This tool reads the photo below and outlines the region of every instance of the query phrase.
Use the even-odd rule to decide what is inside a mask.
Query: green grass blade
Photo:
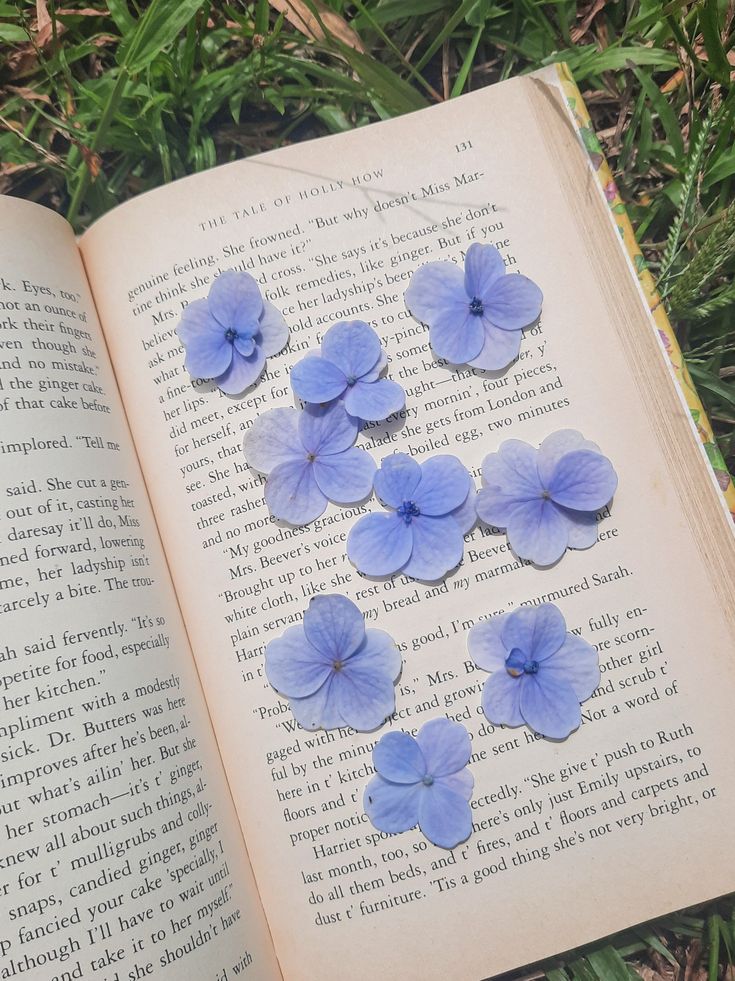
[[[679,122],[670,104],[666,99],[657,85],[647,73],[634,65],[631,65],[633,71],[654,110],[658,116],[669,143],[674,151],[677,167],[679,167],[685,156],[684,142]]]
[[[442,29],[434,38],[416,65],[416,69],[420,71],[426,66],[437,51],[441,48],[444,43],[452,34],[455,29],[466,17],[475,4],[477,0],[464,0],[457,9],[447,20]]]
[[[161,50],[167,48],[189,22],[203,4],[205,0],[153,0],[140,20],[133,34],[129,36],[129,42],[122,45],[119,54],[120,64],[126,68],[130,74],[135,74],[147,66]]]
[[[708,981],[718,981],[719,949],[719,942],[720,936],[718,918],[715,914],[711,914],[708,918]]]
[[[587,954],[587,959],[601,981],[631,981],[627,965],[614,947],[606,946],[605,948]]]
[[[648,947],[655,951],[660,955],[678,970],[679,963],[671,952],[660,940],[653,932],[645,928],[639,928],[634,931]]]
[[[17,25],[13,24],[0,23],[0,40],[11,44],[28,42],[29,38],[28,34],[25,29]]]
[[[426,107],[427,103],[418,91],[388,67],[370,56],[357,51],[336,38],[331,38],[332,42],[352,68],[380,102],[394,114],[398,115]]]
[[[124,38],[133,32],[137,23],[130,13],[128,7],[126,0],[107,0],[107,6],[113,21]]]
[[[480,40],[484,31],[484,23],[477,26],[461,68],[456,78],[450,94],[450,98],[454,98],[462,94],[472,67]]]
[[[727,384],[699,365],[691,362],[688,365],[693,380],[698,387],[702,388],[723,402],[735,409],[735,386]],[[718,946],[719,944],[719,932],[718,934]]]
[[[550,981],[569,981],[569,976],[562,968],[551,968],[546,971],[546,978]]]
[[[729,86],[731,69],[720,36],[718,0],[704,0],[704,4],[699,9],[699,20],[711,70],[718,81],[725,86]]]
[[[382,24],[386,24],[408,19],[412,17],[425,17],[444,9],[446,5],[444,0],[390,0],[370,10],[369,16],[365,13],[361,12],[351,21],[353,28],[359,29],[371,22]]]

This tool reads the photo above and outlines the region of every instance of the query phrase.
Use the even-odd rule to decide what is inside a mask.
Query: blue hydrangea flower
[[[366,451],[353,446],[358,432],[358,423],[347,414],[339,402],[327,407],[309,406],[302,410],[291,408],[275,408],[258,417],[244,437],[243,448],[248,464],[266,475],[265,500],[272,515],[294,525],[305,525],[319,517],[325,509],[328,501],[343,504],[357,503],[371,493],[376,464]]]
[[[476,519],[474,504],[475,493],[469,473],[456,457],[449,455],[437,455],[420,464],[406,454],[397,453],[384,459],[374,479],[374,489],[379,499],[393,511],[389,514],[371,513],[360,518],[350,532],[347,541],[347,555],[360,572],[370,576],[388,576],[397,572],[422,580],[437,580],[461,561],[464,549],[464,534],[469,531]]]
[[[543,296],[540,289],[527,277],[517,274],[506,275],[504,259],[494,246],[473,243],[466,252],[464,270],[451,261],[441,261],[424,264],[413,275],[405,294],[406,305],[413,316],[429,326],[430,345],[437,356],[455,364],[467,363],[480,369],[495,370],[504,368],[518,356],[523,329],[534,323],[540,315]]]
[[[617,476],[610,462],[596,445],[574,430],[561,430],[546,438],[537,450],[527,443],[517,440],[504,441],[497,452],[485,457],[482,471],[484,486],[477,494],[477,513],[484,522],[506,530],[509,543],[518,556],[543,567],[556,562],[567,548],[586,549],[597,541],[596,512],[611,501],[617,486]]]
[[[373,749],[373,760],[377,775],[372,778],[365,789],[363,801],[365,811],[372,824],[381,831],[391,834],[406,831],[418,825],[424,836],[439,847],[452,848],[468,838],[472,830],[472,816],[469,803],[474,783],[473,776],[466,768],[472,753],[470,738],[463,725],[446,718],[436,718],[424,724],[415,738],[406,732],[392,731],[385,734]]]
[[[391,637],[380,629],[365,629],[363,615],[353,602],[341,595],[325,595],[312,598],[301,625],[290,627],[281,637],[270,642],[265,651],[265,674],[273,687],[287,697],[294,716],[300,725],[309,730],[349,726],[360,731],[370,731],[382,724],[395,710],[394,684],[401,671],[401,656]]]
[[[484,687],[482,698],[483,711],[491,722],[513,727],[525,724],[542,736],[562,740],[581,724],[580,703],[590,697],[599,684],[600,674],[596,648],[567,630],[564,617],[554,604],[544,604],[534,608],[523,608],[475,624],[468,633],[468,649],[471,657],[480,669],[492,672]]]
[[[378,336],[371,326],[360,320],[333,324],[323,337],[320,354],[310,354],[295,365],[291,372],[291,384],[296,395],[306,403],[321,404],[343,397],[345,408],[350,415],[365,421],[382,421],[405,406],[405,392],[397,382],[379,377],[387,364]]]
[[[281,351],[288,341],[289,331],[284,318],[274,305],[262,297],[257,281],[246,272],[228,270],[219,275],[212,284],[207,298],[193,301],[184,310],[176,331],[186,350],[185,367],[192,377],[212,379],[224,393],[231,395],[240,394],[260,377],[268,357]]]

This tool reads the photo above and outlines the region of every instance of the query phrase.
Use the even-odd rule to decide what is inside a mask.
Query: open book
[[[559,74],[551,68],[397,120],[256,157],[175,183],[117,208],[77,241],[67,223],[51,212],[16,199],[0,199],[0,698],[0,978],[233,980],[480,979],[735,888],[735,759],[729,741],[735,692],[734,630],[735,548],[726,508],[650,317],[646,298],[577,131]],[[246,428],[266,408],[293,404],[287,371],[336,319],[373,321],[408,396],[403,421],[367,431],[362,442],[378,460],[392,452],[454,452],[472,471],[511,434],[536,445],[557,428],[578,428],[612,459],[621,481],[596,545],[542,571],[515,558],[504,537],[479,524],[466,538],[464,563],[440,585],[364,579],[346,561],[345,538],[356,517],[377,504],[329,508],[317,522],[296,530],[272,521],[263,499],[263,478],[248,468],[240,448]],[[301,617],[312,594],[342,592],[401,646],[404,664],[390,726],[411,730],[442,714],[463,721],[473,736],[474,834],[451,853],[430,845],[416,831],[390,837],[373,829],[361,807],[377,733],[304,732],[263,675],[263,647]],[[467,631],[480,617],[547,599],[561,606],[566,622],[599,649],[603,683],[583,708],[583,726],[562,744],[489,724],[479,710],[482,682],[467,654]],[[541,323],[526,331],[517,363],[495,374],[438,363],[402,301],[408,278],[422,261],[458,258],[472,240],[492,244],[545,291]],[[188,378],[175,328],[185,303],[206,294],[219,270],[250,269],[291,326],[291,344],[240,399]]]

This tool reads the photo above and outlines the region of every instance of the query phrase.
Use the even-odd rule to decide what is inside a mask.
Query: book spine
[[[716,442],[710,422],[690,376],[679,345],[653,278],[636,240],[632,225],[597,137],[581,93],[566,64],[559,63],[554,66],[570,117],[575,125],[581,142],[589,158],[591,168],[597,179],[607,202],[621,239],[642,289],[650,311],[652,326],[656,331],[673,370],[674,377],[691,415],[695,427],[724,498],[727,509],[735,521],[735,487]]]

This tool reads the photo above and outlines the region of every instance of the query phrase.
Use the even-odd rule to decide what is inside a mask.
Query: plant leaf
[[[127,69],[130,74],[135,74],[144,68],[165,48],[169,46],[202,6],[205,0],[153,0],[141,18],[132,34],[128,36],[120,47],[118,54],[118,62]]]
[[[602,949],[587,954],[587,959],[599,978],[603,981],[630,981],[630,975],[626,964],[616,949],[610,945]]]
[[[28,42],[29,38],[27,33],[20,25],[0,23],[0,40],[14,44]]]

